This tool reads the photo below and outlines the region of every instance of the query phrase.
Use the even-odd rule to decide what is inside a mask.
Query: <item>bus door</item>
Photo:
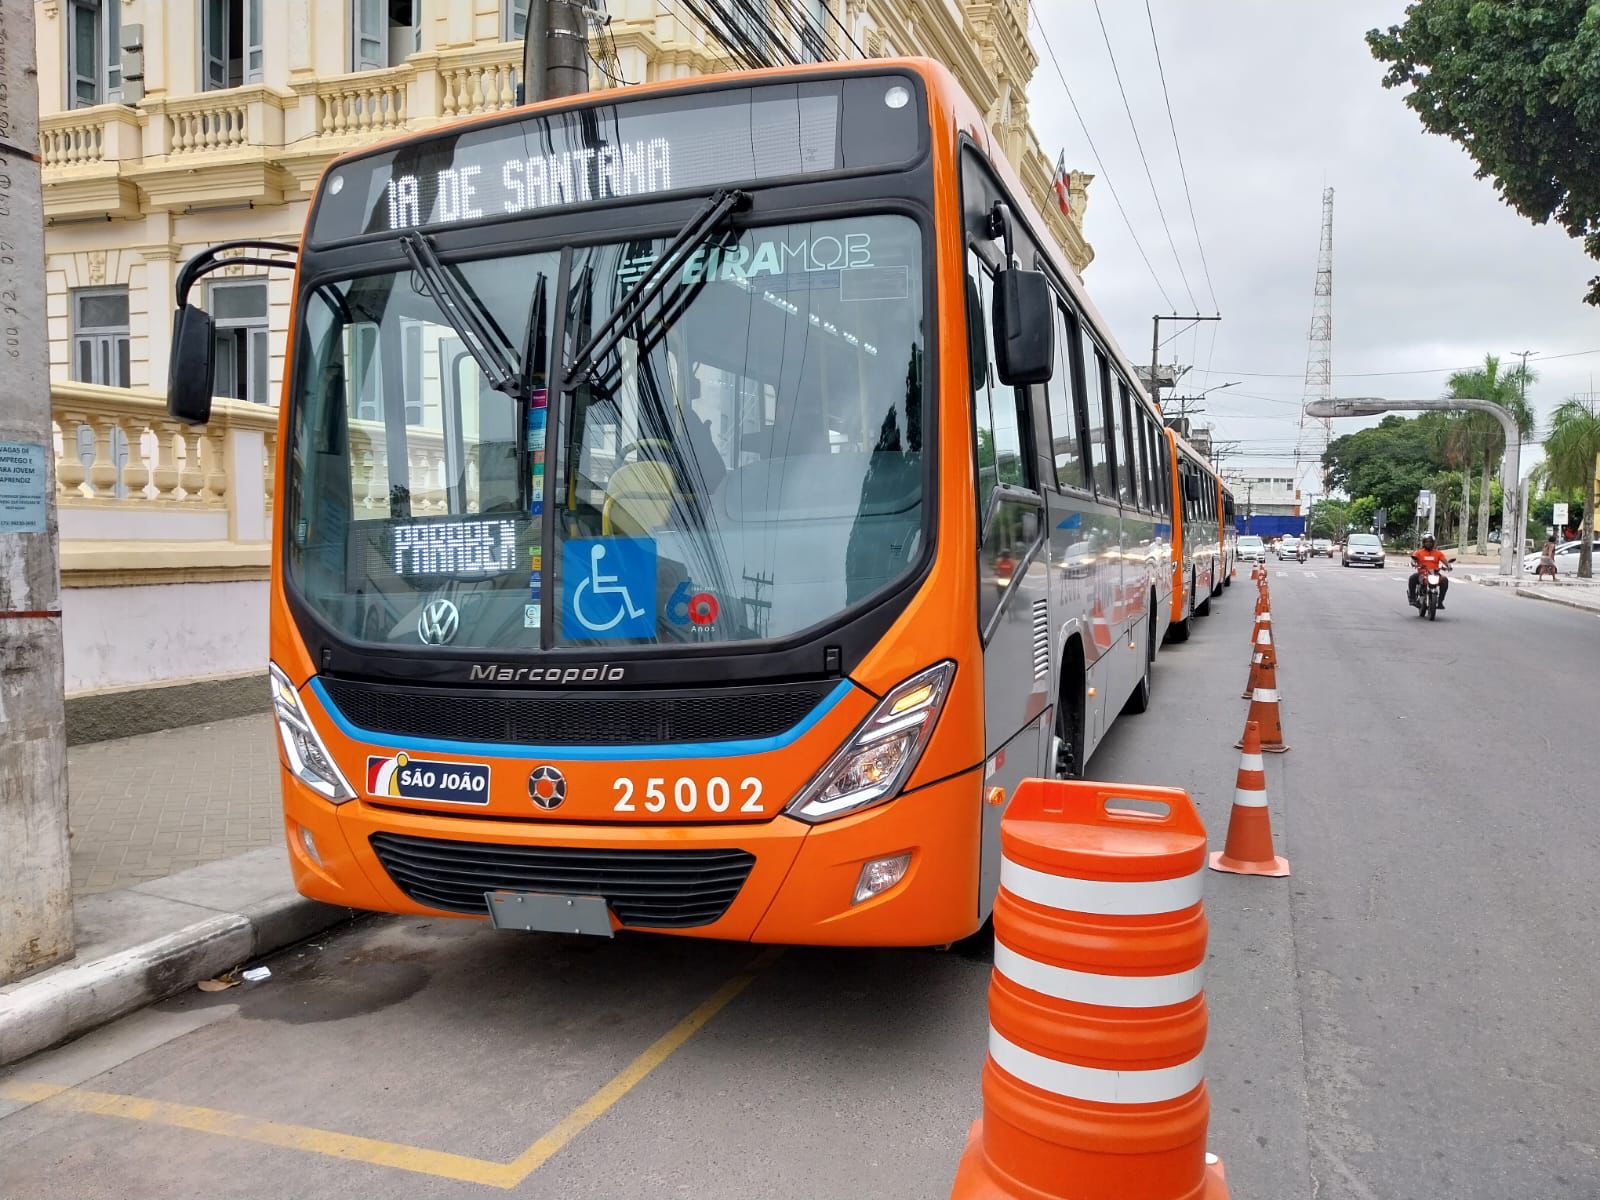
[[[978,552],[979,626],[983,648],[985,728],[984,798],[998,788],[1008,797],[1023,779],[1041,774],[1048,740],[1046,727],[1051,709],[1050,624],[1048,605],[1048,557],[1044,553],[1044,501],[1041,492],[1028,388],[1001,385],[994,367],[992,314],[993,276],[975,249],[969,254],[968,302],[970,330],[979,540]],[[998,835],[1004,805],[984,803],[980,893],[986,907],[998,884]]]

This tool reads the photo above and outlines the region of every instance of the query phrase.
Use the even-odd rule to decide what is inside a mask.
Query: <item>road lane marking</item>
[[[271,1121],[216,1109],[88,1090],[42,1081],[0,1081],[0,1100],[161,1125],[507,1190],[515,1188],[609,1110],[668,1059],[744,991],[783,951],[775,948],[763,952],[534,1143],[516,1159],[506,1163],[310,1127]]]

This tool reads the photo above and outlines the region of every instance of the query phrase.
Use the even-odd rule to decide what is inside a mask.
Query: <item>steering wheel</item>
[[[626,444],[620,453],[620,462],[627,462],[631,456],[637,456],[640,461],[646,461],[645,451],[649,449],[661,452],[650,461],[668,461],[672,448],[672,443],[666,439],[646,438]]]

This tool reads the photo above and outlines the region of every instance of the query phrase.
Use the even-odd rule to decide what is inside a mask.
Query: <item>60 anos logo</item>
[[[709,627],[715,623],[720,613],[720,605],[715,595],[709,591],[699,590],[689,581],[682,581],[669,597],[666,611],[667,619],[677,625],[693,625],[699,627]]]

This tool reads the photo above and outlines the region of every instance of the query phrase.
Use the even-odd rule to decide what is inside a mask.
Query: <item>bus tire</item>
[[[1190,637],[1191,629],[1189,620],[1187,618],[1181,621],[1174,621],[1169,626],[1167,639],[1170,643],[1179,644],[1186,642]]]
[[[1211,606],[1212,594],[1208,592],[1206,599],[1195,608],[1195,614],[1202,617],[1209,617],[1211,610]]]
[[[1054,758],[1051,768],[1055,778],[1073,780],[1082,778],[1085,762],[1086,670],[1081,640],[1074,638],[1068,642],[1062,656],[1061,689],[1056,710],[1055,731],[1053,740]]]
[[[1141,714],[1147,711],[1151,702],[1153,691],[1153,668],[1155,653],[1153,637],[1154,619],[1153,614],[1146,626],[1144,663],[1142,677],[1125,703],[1122,710],[1124,714]]]

